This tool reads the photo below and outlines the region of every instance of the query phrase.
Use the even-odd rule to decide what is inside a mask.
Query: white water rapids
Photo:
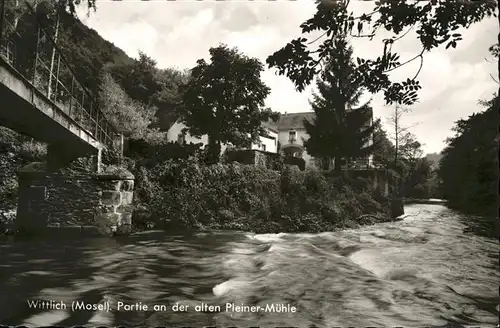
[[[238,232],[208,232],[185,236],[168,236],[160,232],[149,232],[122,239],[97,239],[68,242],[30,242],[0,243],[0,324],[36,326],[56,325],[65,326],[86,324],[101,325],[192,327],[214,326],[221,327],[272,327],[279,326],[300,327],[315,325],[319,327],[352,326],[458,327],[465,326],[495,327],[498,323],[498,284],[500,276],[498,268],[498,241],[463,231],[468,219],[440,205],[412,205],[406,207],[405,220],[349,230],[316,234],[277,234],[256,235]],[[74,301],[96,304],[109,303],[112,311],[40,309],[29,308],[26,301],[40,299],[69,304]],[[225,312],[226,303],[258,307],[269,310],[254,312]],[[136,311],[117,310],[117,303],[149,305],[148,310]],[[199,311],[202,304],[221,307],[220,311]],[[174,303],[190,307],[184,312],[174,312],[171,308]],[[278,305],[297,308],[295,313],[276,311]],[[152,311],[154,305],[164,305],[164,310]]]

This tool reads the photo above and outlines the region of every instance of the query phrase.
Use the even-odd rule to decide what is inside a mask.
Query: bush
[[[32,139],[19,134],[5,127],[0,127],[0,211],[8,211],[15,208],[17,201],[17,192],[18,188],[17,175],[17,170],[29,163],[44,159],[47,150],[45,144],[35,141]]]
[[[305,170],[305,160],[301,158],[290,156],[285,156],[284,160],[284,164],[292,165],[296,165],[301,171]]]
[[[125,155],[128,157],[141,160],[142,159],[147,159],[146,165],[150,167],[160,163],[171,160],[188,160],[186,159],[197,157],[201,151],[202,143],[190,143],[180,144],[176,142],[161,142],[153,144],[141,139],[132,139],[128,141],[129,146]]]
[[[222,159],[223,163],[229,164],[235,162],[242,164],[262,166],[272,170],[282,170],[284,160],[282,156],[276,153],[272,153],[258,150],[240,149],[227,148],[223,154]]]
[[[372,197],[369,192],[360,192],[363,181],[349,181],[344,178],[327,178],[318,170],[301,171],[295,166],[286,166],[280,171],[269,170],[262,166],[242,165],[235,163],[229,164],[201,165],[193,159],[178,161],[170,161],[150,167],[143,166],[136,172],[136,202],[150,215],[146,220],[144,214],[136,224],[147,225],[146,221],[166,229],[233,229],[258,232],[315,232],[331,230],[342,227],[354,227],[358,225],[358,217],[371,213],[384,213],[384,206]]]

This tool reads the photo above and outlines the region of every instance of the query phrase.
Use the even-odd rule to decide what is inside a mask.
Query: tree
[[[75,16],[77,6],[81,5],[83,1],[83,3],[85,3],[88,9],[88,14],[92,10],[96,11],[96,0],[56,0],[56,1],[59,5],[60,6],[64,8],[70,13]]]
[[[431,153],[425,155],[425,159],[429,162],[431,171],[430,177],[428,181],[429,192],[429,196],[433,198],[438,198],[443,199],[442,194],[439,188],[440,180],[438,174],[440,163],[442,157],[441,153]]]
[[[139,59],[129,63],[123,63],[111,64],[107,66],[107,69],[113,76],[124,88],[128,95],[133,99],[148,105],[152,105],[154,102],[154,95],[161,90],[161,85],[157,76],[158,74],[158,70],[156,66],[156,61],[142,52],[139,52]]]
[[[394,145],[394,151],[393,162],[395,166],[398,162],[400,153],[402,148],[406,148],[406,150],[414,149],[419,149],[420,145],[417,146],[415,143],[415,137],[408,130],[413,126],[404,126],[401,121],[403,117],[406,113],[410,112],[410,108],[399,106],[401,105],[396,104],[394,108],[394,112],[389,118],[388,124],[391,129],[390,137]],[[414,143],[412,148],[411,143]]]
[[[425,158],[419,158],[417,159],[406,163],[407,166],[405,171],[405,175],[403,181],[402,189],[402,193],[405,197],[420,198],[429,198],[431,190],[432,170],[430,161]]]
[[[153,97],[153,103],[158,109],[156,115],[158,119],[158,125],[160,128],[165,130],[170,128],[180,117],[180,109],[182,106],[182,89],[188,82],[190,78],[188,71],[180,71],[169,68],[160,70],[157,72],[157,76],[160,86],[160,90],[155,93]]]
[[[412,164],[416,163],[423,155],[423,151],[421,147],[421,143],[415,139],[415,138],[412,134],[408,134],[405,138],[405,143],[400,145],[399,151],[402,162],[403,160],[405,163]]]
[[[326,164],[328,159],[335,158],[335,170],[340,171],[342,163],[347,160],[360,158],[369,155],[373,150],[373,145],[369,143],[378,122],[372,123],[372,108],[366,103],[358,107],[359,101],[363,91],[354,80],[354,64],[352,60],[352,49],[345,40],[339,39],[335,41],[338,51],[332,55],[320,79],[316,80],[319,94],[314,94],[311,105],[316,115],[312,122],[305,120],[304,124],[309,137],[304,143],[309,155],[325,159]]]
[[[409,191],[411,188],[415,188],[418,183],[423,183],[429,177],[425,167],[427,166],[422,161],[423,152],[421,143],[417,141],[414,135],[408,132],[406,132],[403,136],[399,138],[398,148],[394,147],[393,162],[389,165],[393,173],[392,182],[395,188],[393,190],[401,196],[405,196],[410,197]]]
[[[375,165],[381,165],[386,168],[393,164],[394,160],[395,147],[387,135],[387,131],[383,130],[381,126],[378,126],[375,130],[373,136],[373,161]]]
[[[155,129],[149,128],[154,121],[155,108],[131,99],[125,92],[118,83],[116,83],[110,74],[104,73],[99,97],[100,105],[100,109],[110,122],[110,124],[127,138],[132,139],[142,139],[153,142],[157,142],[163,138],[162,134]]]
[[[426,1],[382,0],[376,1],[373,11],[363,13],[359,16],[348,10],[350,0],[325,0],[318,3],[316,14],[301,25],[303,36],[293,40],[284,47],[268,57],[267,64],[278,69],[279,75],[285,75],[293,81],[299,91],[303,91],[320,71],[322,65],[335,50],[336,45],[335,40],[340,37],[365,38],[372,39],[379,30],[383,29],[394,34],[392,37],[383,40],[383,50],[378,58],[374,60],[361,58],[356,59],[357,78],[360,84],[373,94],[383,90],[387,103],[411,104],[418,100],[417,90],[421,88],[417,80],[420,69],[413,76],[405,81],[392,82],[388,73],[414,60],[419,60],[422,68],[424,53],[441,46],[454,47],[462,40],[460,30],[493,15],[500,2],[492,0],[436,0]],[[401,60],[399,55],[392,51],[392,45],[413,30],[415,31],[422,47],[421,51],[412,58]],[[323,32],[318,39],[310,41],[304,36],[315,31]],[[314,49],[314,45],[322,39],[324,41]]]
[[[191,71],[191,78],[184,89],[183,96],[182,120],[187,126],[186,131],[193,136],[200,137],[207,134],[209,139],[208,150],[208,161],[217,161],[221,148],[221,143],[230,143],[236,146],[247,146],[251,143],[257,141],[260,135],[266,135],[266,131],[261,124],[271,118],[276,120],[279,116],[264,106],[264,101],[270,92],[270,88],[263,83],[260,76],[263,66],[258,59],[248,57],[238,52],[237,48],[231,49],[224,45],[210,49],[211,62],[207,63],[204,59],[197,60],[197,64]]]
[[[454,130],[456,134],[447,140],[448,146],[443,150],[438,173],[441,182],[441,189],[450,206],[466,211],[492,214],[497,213],[498,173],[498,144],[500,140],[498,129],[500,98],[496,94],[491,101],[481,101],[480,105],[488,107],[485,111],[471,115],[468,119],[457,121]]]
[[[158,119],[157,127],[163,130],[168,130],[173,123],[179,118],[179,114],[178,110],[181,105],[182,99],[182,87],[186,84],[189,79],[189,73],[172,69],[158,69],[156,61],[144,53],[139,51],[139,59],[131,62],[122,62],[107,65],[106,69],[120,85],[122,85],[126,93],[133,99],[149,106],[154,106],[157,110],[155,114]]]
[[[374,162],[382,165],[391,172],[391,180],[392,190],[400,196],[410,197],[425,198],[437,194],[437,179],[435,169],[432,165],[438,165],[426,157],[422,157],[423,153],[422,146],[416,139],[414,135],[401,126],[400,119],[404,112],[399,109],[395,110],[394,114],[391,118],[390,123],[391,127],[396,127],[390,139],[386,132],[380,128],[375,130],[374,137]]]
[[[433,170],[437,170],[439,167],[442,156],[440,153],[430,153],[425,155],[425,158],[431,163],[431,167]]]

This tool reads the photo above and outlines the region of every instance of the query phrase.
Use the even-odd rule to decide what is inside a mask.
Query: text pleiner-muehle
[[[116,302],[116,306],[112,307],[108,301],[104,301],[99,303],[88,303],[81,301],[74,301],[69,304],[63,301],[31,300],[27,301],[29,308],[47,310],[66,310],[71,309],[71,311],[111,311],[115,310],[120,311],[150,311],[163,312],[167,311],[180,312],[186,312],[192,309],[196,312],[236,312],[240,313],[245,312],[258,312],[281,313],[293,313],[297,312],[296,307],[289,304],[266,304],[265,306],[257,305],[246,305],[243,303],[238,304],[234,303],[226,303],[222,306],[218,305],[211,305],[204,303],[186,305],[178,302],[171,305],[159,304],[149,305],[141,302],[131,303],[125,303],[120,301]]]

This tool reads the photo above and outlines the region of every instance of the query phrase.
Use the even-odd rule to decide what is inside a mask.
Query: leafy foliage
[[[104,39],[94,30],[90,29],[70,13],[63,10],[57,10],[50,1],[43,1],[35,9],[38,20],[43,24],[44,29],[48,35],[54,36],[57,28],[57,43],[59,50],[70,65],[78,80],[93,94],[97,96],[100,79],[103,68],[110,64],[129,64],[135,61],[126,55],[123,51],[115,46],[110,42]],[[20,22],[27,27],[20,26],[21,30],[26,30],[23,36],[26,40],[26,44],[32,44],[36,45],[36,29],[28,27],[34,24],[34,18],[26,7],[20,6],[22,16]],[[30,41],[27,37],[28,33],[32,35],[33,40]],[[57,23],[59,20],[59,27]]]
[[[135,139],[143,139],[148,140],[161,138],[156,130],[150,129],[149,127],[153,121],[155,113],[155,109],[137,101],[132,100],[118,84],[114,80],[110,74],[104,74],[102,80],[101,91],[99,96],[100,102],[100,109],[117,131],[118,131],[128,138]]]
[[[190,160],[186,161],[165,162],[151,168],[142,170],[141,177],[143,184],[141,195],[150,206],[152,216],[157,225],[168,229],[187,228],[233,229],[260,232],[278,232],[325,231],[345,227],[354,227],[365,222],[358,219],[364,213],[379,214],[384,212],[384,207],[370,196],[367,188],[336,179],[327,179],[321,172],[312,170],[301,171],[297,169],[287,168],[281,172],[266,169],[262,167],[235,164],[227,165],[220,164],[205,166]],[[389,220],[387,216],[379,216],[378,221]]]
[[[373,161],[375,165],[380,165],[384,167],[388,167],[393,161],[395,151],[395,147],[391,141],[388,137],[386,131],[384,131],[380,125],[374,130],[373,139]]]
[[[355,76],[355,66],[352,60],[352,49],[345,40],[338,39],[334,42],[339,51],[332,55],[326,67],[317,83],[319,94],[314,95],[311,104],[316,115],[312,122],[305,120],[304,124],[309,137],[304,143],[308,153],[315,157],[324,158],[335,158],[335,168],[340,171],[342,161],[350,159],[365,157],[373,151],[373,145],[368,145],[378,122],[372,123],[373,110],[367,103],[357,107],[363,91]]]
[[[262,122],[268,121],[271,117],[277,120],[277,116],[269,109],[264,107],[264,101],[270,92],[269,88],[261,81],[260,74],[263,70],[263,66],[258,59],[248,57],[238,52],[238,50],[222,46],[210,49],[211,62],[207,63],[204,59],[197,60],[197,64],[191,71],[191,78],[184,90],[183,98],[182,119],[185,124],[190,135],[198,137],[208,134],[211,158],[215,159],[220,152],[220,143],[229,143],[238,147],[257,141],[260,135],[265,135],[266,131],[262,126]]]
[[[76,8],[82,4],[86,5],[89,12],[89,14],[91,10],[96,10],[96,0],[45,0],[41,0],[47,2],[53,1],[52,2],[57,4],[58,5],[62,8],[68,11],[71,15],[75,15],[76,13]]]
[[[402,190],[402,195],[413,198],[424,199],[432,197],[431,193],[436,191],[432,189],[436,187],[432,185],[434,177],[430,161],[425,158],[419,158],[413,161],[406,160],[402,166],[403,179],[401,188]]]
[[[374,10],[358,16],[348,9],[350,1],[323,0],[319,2],[314,16],[301,24],[302,36],[291,41],[284,47],[267,58],[268,66],[277,68],[280,75],[285,75],[293,81],[299,91],[304,90],[321,70],[321,65],[343,49],[338,49],[336,41],[339,38],[353,37],[367,37],[372,39],[381,28],[394,34],[394,36],[383,40],[383,53],[374,60],[361,58],[356,58],[356,80],[372,94],[383,90],[387,104],[395,102],[409,105],[417,101],[417,90],[422,88],[416,79],[420,70],[414,76],[403,81],[392,82],[389,77],[390,72],[416,59],[420,59],[422,67],[424,53],[440,46],[455,47],[463,39],[460,30],[493,15],[499,3],[493,0],[481,0],[477,1],[457,0],[408,1],[404,0],[382,0],[375,2]],[[411,30],[415,31],[422,47],[421,52],[407,60],[401,60],[399,55],[392,51],[392,45],[407,34]],[[310,41],[304,36],[312,32],[323,33],[316,40]],[[323,41],[316,48],[312,45],[322,37]]]
[[[149,106],[154,106],[158,111],[157,115],[161,120],[161,127],[167,129],[177,120],[178,116],[175,112],[180,105],[181,101],[181,87],[186,84],[189,78],[188,74],[174,69],[158,69],[156,61],[142,52],[139,52],[139,60],[131,62],[120,62],[108,64],[106,68],[120,84],[131,98],[141,102]]]
[[[40,161],[45,159],[47,149],[45,144],[35,141],[28,137],[19,134],[5,127],[0,127],[0,211],[7,210],[13,208],[17,202],[17,193],[18,183],[16,174],[18,169],[27,164],[34,161]]]
[[[379,128],[374,132],[374,160],[375,164],[381,165],[391,172],[393,191],[399,196],[423,199],[432,198],[439,198],[439,193],[437,189],[437,168],[438,164],[423,156],[422,146],[414,137],[411,133],[405,133],[405,137],[399,139],[398,151],[383,129]]]
[[[496,216],[498,188],[498,146],[499,138],[498,129],[500,101],[497,94],[491,101],[481,103],[488,108],[484,112],[473,114],[466,120],[458,120],[454,129],[456,135],[448,140],[448,145],[443,152],[439,172],[442,192],[451,205],[463,210],[481,213],[487,213]]]

